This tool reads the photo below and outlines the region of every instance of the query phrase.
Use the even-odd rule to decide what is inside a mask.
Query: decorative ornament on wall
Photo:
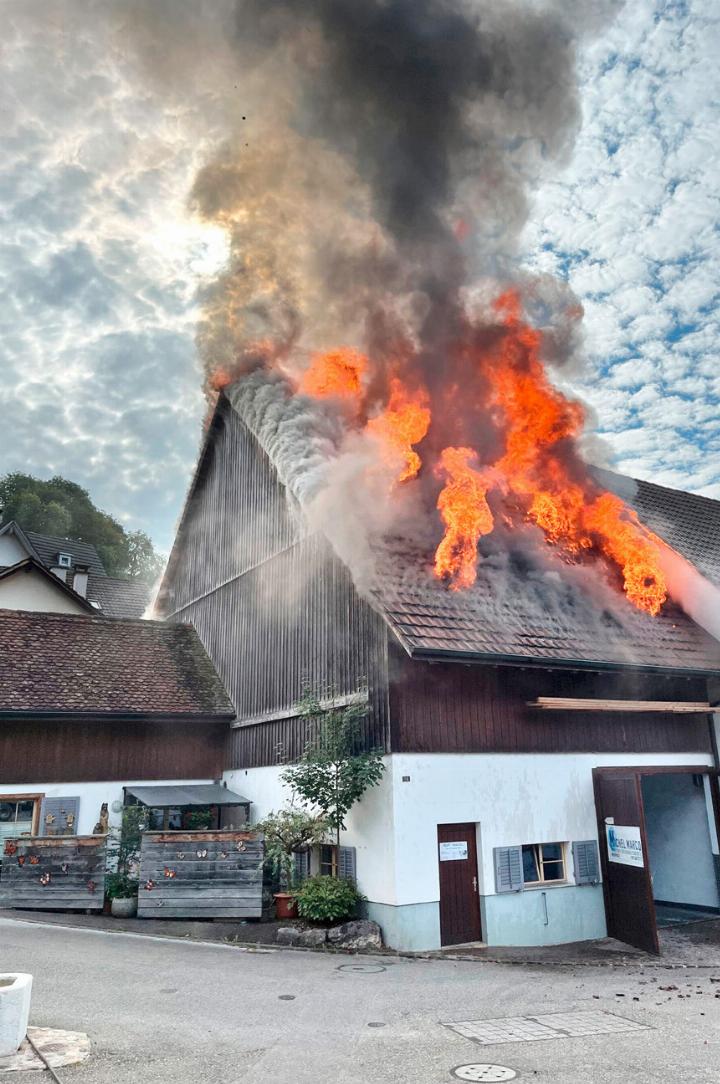
[[[198,859],[202,859],[206,858],[208,853],[206,849],[200,849],[196,851]]]
[[[172,879],[176,877],[176,871],[173,869],[164,866],[164,874],[165,878]]]
[[[180,859],[184,859],[185,857],[185,852],[179,851],[177,852],[176,853],[176,857]]]
[[[153,880],[149,880],[145,882],[144,887],[146,891],[152,891],[155,887],[155,883]]]
[[[246,843],[242,840],[237,843],[236,848],[241,853],[245,851],[246,849]]]
[[[50,883],[51,879],[51,874],[48,872],[41,874],[39,880],[41,885],[46,886]]]
[[[5,841],[4,853],[8,856],[12,856],[16,854],[17,850],[17,845],[13,842],[9,840]]]
[[[38,855],[31,854],[30,856],[29,854],[29,861],[31,865],[38,865],[40,860]]]
[[[61,864],[61,869],[62,873],[67,875],[69,871],[69,863],[65,862]]]
[[[96,890],[96,882],[93,880],[89,880],[87,883],[87,889],[90,894],[94,894]]]
[[[25,863],[26,859],[26,855],[18,855],[17,860],[18,866],[22,867]]]

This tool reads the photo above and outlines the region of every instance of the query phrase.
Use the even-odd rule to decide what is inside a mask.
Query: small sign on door
[[[606,824],[607,847],[609,861],[616,863],[638,867],[644,867],[644,860],[640,829],[636,826],[621,826],[613,824]]]
[[[451,841],[449,842],[443,842],[439,843],[439,861],[445,861],[464,860],[468,858],[468,843],[465,841]]]

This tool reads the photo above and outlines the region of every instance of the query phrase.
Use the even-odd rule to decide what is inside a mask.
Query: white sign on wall
[[[644,860],[640,828],[635,826],[621,826],[613,824],[606,824],[607,847],[609,861],[637,867],[644,867]]]
[[[445,861],[464,860],[468,858],[468,845],[466,841],[454,841],[450,842],[443,842],[439,844],[439,857],[440,861]]]

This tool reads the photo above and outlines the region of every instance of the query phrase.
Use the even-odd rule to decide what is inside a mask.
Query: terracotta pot
[[[113,898],[111,904],[111,913],[114,917],[127,918],[135,916],[137,911],[137,896],[125,898]]]
[[[291,919],[297,917],[297,901],[294,895],[287,893],[276,893],[274,895],[276,914],[276,919]]]

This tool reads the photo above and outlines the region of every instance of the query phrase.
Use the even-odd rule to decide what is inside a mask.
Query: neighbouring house
[[[305,682],[333,687],[339,699],[367,695],[366,745],[384,748],[386,769],[381,785],[367,793],[351,813],[342,843],[355,852],[357,881],[390,946],[415,951],[480,940],[496,945],[537,945],[613,935],[657,952],[657,918],[671,907],[715,914],[719,908],[717,739],[713,709],[720,684],[720,644],[671,603],[656,618],[634,609],[618,593],[617,606],[603,608],[590,590],[539,571],[513,553],[480,564],[477,583],[466,592],[451,592],[427,573],[427,556],[406,543],[382,546],[372,589],[363,594],[323,536],[308,530],[291,507],[273,462],[239,414],[231,388],[218,400],[156,606],[167,622],[192,622],[237,711],[224,752],[224,780],[249,796],[259,817],[283,802],[280,772],[303,749],[308,727],[295,708]],[[655,485],[613,479],[628,488],[643,520],[715,584],[720,583],[720,503]]]
[[[195,630],[189,625],[69,613],[48,613],[0,610],[0,862],[2,839],[21,834],[92,834],[106,803],[111,825],[119,823],[123,805],[141,802],[155,811],[154,827],[179,827],[182,811],[200,807],[215,812],[215,825],[245,822],[248,802],[221,785],[228,726],[236,714]]]
[[[92,609],[109,617],[142,617],[149,605],[151,590],[148,585],[140,581],[108,576],[96,549],[92,544],[23,530],[15,521],[0,526],[0,608],[76,613],[86,609],[78,599],[86,600]],[[57,580],[67,590],[55,589]],[[41,576],[41,568],[49,574]]]

